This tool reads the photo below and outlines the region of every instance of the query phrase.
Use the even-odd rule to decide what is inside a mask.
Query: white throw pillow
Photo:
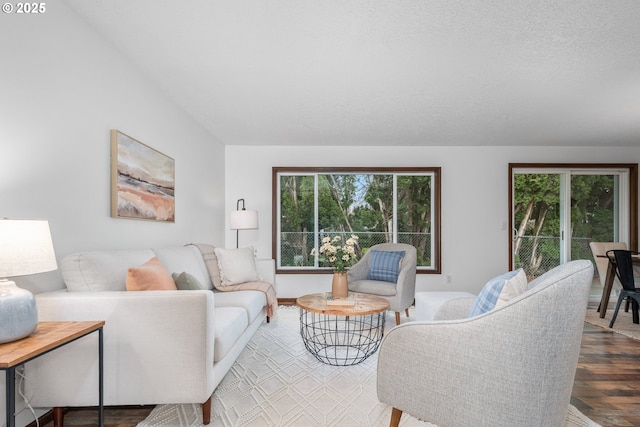
[[[516,275],[512,278],[506,281],[496,303],[496,307],[506,304],[510,300],[523,293],[528,289],[528,284],[526,275],[523,269],[518,269]]]
[[[215,248],[215,253],[217,257],[220,273],[222,286],[227,286],[239,284],[247,282],[252,282],[261,280],[257,273],[255,261],[254,251],[252,247],[237,249],[229,249]]]
[[[508,272],[496,277],[492,279],[486,284],[478,295],[471,310],[469,317],[473,317],[492,310],[498,306],[506,304],[506,302],[523,292],[527,289],[527,280],[523,268],[517,270]]]

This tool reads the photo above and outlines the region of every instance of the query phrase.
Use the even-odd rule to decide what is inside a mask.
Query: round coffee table
[[[338,366],[354,365],[360,363],[376,352],[383,337],[385,322],[385,312],[389,307],[388,301],[377,296],[359,293],[349,293],[349,298],[356,301],[351,305],[330,305],[326,303],[331,293],[320,293],[302,296],[296,300],[296,305],[300,307],[300,332],[306,349],[320,361],[327,364]]]

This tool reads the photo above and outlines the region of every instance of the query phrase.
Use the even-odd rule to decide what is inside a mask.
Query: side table
[[[42,322],[38,323],[36,330],[28,337],[10,343],[0,344],[0,369],[6,372],[5,380],[6,398],[6,427],[15,427],[15,373],[17,368],[34,359],[72,342],[98,330],[99,338],[98,344],[99,360],[99,404],[98,423],[99,427],[104,427],[103,386],[103,331],[104,321],[85,321],[79,322],[69,321],[61,322]]]

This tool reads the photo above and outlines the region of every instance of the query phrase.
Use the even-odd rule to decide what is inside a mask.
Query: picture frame
[[[115,218],[123,218],[168,222],[175,223],[175,160],[153,148],[113,128],[111,132],[111,216]]]

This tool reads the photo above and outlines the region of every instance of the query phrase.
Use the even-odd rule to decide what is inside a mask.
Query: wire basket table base
[[[310,353],[320,361],[327,364],[337,366],[346,366],[358,364],[365,360],[377,351],[383,336],[386,316],[384,312],[362,315],[354,315],[344,316],[316,313],[300,308],[300,332],[305,346]]]

